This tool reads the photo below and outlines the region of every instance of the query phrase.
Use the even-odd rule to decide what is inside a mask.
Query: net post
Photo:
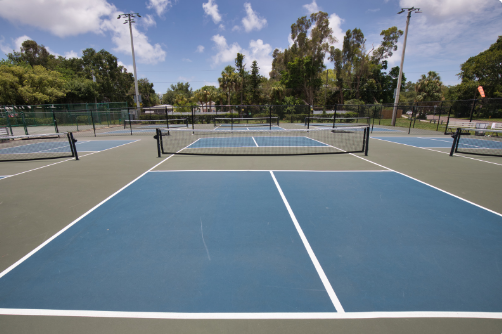
[[[373,132],[374,126],[375,118],[377,107],[375,104],[373,112],[373,117],[371,129],[371,133]]]
[[[158,157],[161,158],[161,149],[160,145],[161,135],[161,130],[157,128],[156,131],[156,136],[154,136],[154,140],[155,138],[157,142],[157,145]]]
[[[70,142],[70,146],[72,150],[73,155],[75,158],[75,160],[79,160],[78,154],[75,143],[78,141],[73,137],[73,133],[69,131],[68,136]]]
[[[93,127],[94,136],[96,137],[96,132],[94,119],[92,111],[93,110],[89,110],[91,118],[91,120]]]
[[[6,117],[6,121],[7,125],[8,126],[10,130],[11,136],[13,136],[13,132],[11,123],[10,122],[9,115],[5,107],[4,109],[4,113]]]
[[[370,135],[369,127],[366,127],[365,130],[365,156],[368,156],[369,142],[369,133]]]
[[[453,156],[454,152],[456,152],[458,144],[458,140],[460,135],[461,129],[459,128],[457,128],[456,133],[453,135],[452,136],[454,140],[453,141],[453,142],[449,156]]]
[[[337,127],[336,126],[336,116],[337,108],[337,104],[335,103],[334,113],[333,118],[333,128]]]
[[[448,113],[447,121],[444,134],[446,135],[447,133],[448,127],[449,125],[450,115],[452,107],[450,106]]]

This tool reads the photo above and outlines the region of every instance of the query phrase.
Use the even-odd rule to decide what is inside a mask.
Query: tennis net
[[[73,134],[71,133],[60,133],[17,136],[8,136],[0,137],[0,161],[14,161],[29,160],[48,159],[70,157],[75,157],[78,161],[78,156],[75,144],[77,140],[73,138]]]
[[[304,122],[304,126],[322,126],[327,127],[348,126],[354,126],[355,123],[360,124],[365,124],[370,125],[370,117],[350,117],[344,118],[322,117],[318,117],[306,116]]]
[[[214,126],[217,127],[217,126],[222,127],[233,129],[235,127],[264,127],[279,126],[279,117],[271,116],[273,117],[266,117],[244,118],[214,118]]]
[[[457,128],[456,132],[452,137],[454,138],[452,147],[450,153],[450,157],[454,153],[459,153],[492,156],[502,156],[502,130],[480,129],[475,129]]]
[[[188,128],[188,118],[178,118],[174,119],[150,120],[124,120],[124,129],[139,130],[148,130],[155,131],[156,128],[177,128],[184,127]]]
[[[255,129],[243,130],[209,130],[157,129],[156,139],[159,157],[164,154],[211,155],[292,155],[348,153],[363,152],[368,155],[369,126],[359,126],[357,127],[347,127],[332,129],[315,129],[259,130]]]

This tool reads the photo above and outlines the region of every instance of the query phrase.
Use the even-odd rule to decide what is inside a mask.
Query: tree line
[[[399,66],[389,68],[388,60],[398,48],[397,43],[403,32],[394,26],[380,32],[382,40],[378,47],[368,46],[363,31],[357,28],[347,30],[339,49],[332,46],[337,42],[330,27],[328,14],[321,11],[298,19],[291,26],[292,46],[283,50],[275,49],[269,78],[261,75],[259,65],[256,60],[247,65],[245,55],[237,52],[234,64],[226,66],[218,79],[218,87],[208,85],[194,91],[188,82],[179,82],[170,86],[164,94],[156,94],[152,84],[145,78],[137,80],[144,107],[162,103],[181,107],[201,104],[205,109],[212,103],[219,105],[249,105],[258,104],[295,105],[374,104],[393,103],[399,72]],[[133,106],[134,78],[124,67],[119,65],[117,57],[105,50],[97,51],[91,48],[84,50],[81,58],[68,59],[51,55],[43,45],[39,45],[34,41],[24,41],[20,51],[8,54],[6,59],[0,60],[0,104],[19,104],[117,102],[127,102]],[[487,97],[502,98],[502,35],[487,49],[463,63],[458,74],[462,83],[452,86],[444,86],[438,73],[433,71],[424,74],[415,82],[407,81],[403,72],[399,103],[411,104],[416,102],[471,99],[476,97],[477,86],[483,86]]]
[[[82,57],[67,59],[61,56],[57,57],[49,53],[43,45],[39,45],[33,40],[23,41],[20,51],[7,54],[7,59],[0,60],[0,105],[32,105],[54,103],[64,103],[127,102],[133,106],[134,86],[134,78],[123,66],[119,65],[117,57],[105,50],[96,51],[92,48],[85,49],[82,53]],[[146,79],[139,79],[138,84],[144,106],[156,105],[160,101],[151,83]]]

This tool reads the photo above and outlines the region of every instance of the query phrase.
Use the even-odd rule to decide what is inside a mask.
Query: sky
[[[367,51],[379,46],[381,30],[396,26],[405,32],[406,14],[397,15],[401,8],[417,7],[423,13],[411,14],[404,66],[406,80],[415,82],[429,71],[437,71],[445,85],[459,84],[457,75],[463,62],[488,48],[502,33],[502,0],[354,0],[350,1],[330,0],[230,0],[120,0],[0,0],[0,57],[6,58],[6,54],[18,49],[24,40],[31,39],[45,46],[52,54],[67,57],[80,57],[85,48],[104,49],[118,57],[119,63],[133,73],[129,27],[118,15],[124,13],[138,13],[142,16],[132,25],[138,78],[146,78],[153,83],[157,93],[165,93],[172,83],[188,81],[194,90],[206,85],[218,86],[218,78],[226,65],[233,65],[237,52],[244,53],[248,71],[253,60],[257,60],[261,75],[269,76],[274,48],[282,50],[290,46],[291,25],[299,18],[321,10],[328,13],[333,34],[338,41],[333,45],[340,48],[345,32],[349,29],[360,28],[365,35]],[[400,64],[404,35],[399,40],[398,49],[389,60],[389,68]],[[333,68],[333,63],[325,62],[327,68]]]

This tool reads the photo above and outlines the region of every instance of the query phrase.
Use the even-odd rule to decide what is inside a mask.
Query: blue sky
[[[336,38],[341,42],[347,29],[360,28],[367,38],[366,47],[368,51],[379,44],[381,31],[394,25],[405,31],[406,14],[396,15],[401,7],[420,7],[423,13],[412,15],[407,44],[404,71],[408,80],[415,81],[430,70],[438,71],[445,84],[457,84],[461,63],[489,47],[502,32],[502,0],[354,0],[350,1],[306,0],[269,1],[257,0],[234,1],[216,0],[189,1],[183,0],[150,0],[134,1],[100,0],[0,0],[0,57],[18,48],[24,39],[32,39],[45,46],[54,54],[77,58],[84,49],[91,47],[97,50],[104,49],[116,55],[121,63],[132,73],[132,60],[128,26],[116,17],[122,13],[138,12],[141,16],[134,25],[134,37],[138,77],[150,79],[157,93],[164,93],[171,84],[180,81],[189,81],[194,90],[210,83],[217,86],[217,79],[225,66],[234,64],[236,52],[245,53],[248,70],[253,60],[257,60],[262,74],[267,76],[271,68],[272,53],[275,48],[283,49],[289,46],[290,26],[300,17],[319,10],[327,12]],[[390,61],[391,66],[399,66],[403,37]],[[325,63],[329,68],[333,68],[333,63]]]

